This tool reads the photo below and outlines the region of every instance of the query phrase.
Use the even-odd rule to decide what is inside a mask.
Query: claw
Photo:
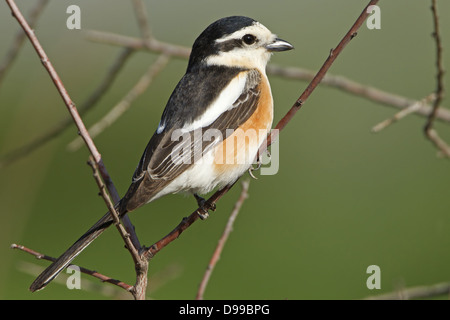
[[[252,165],[248,170],[249,174],[252,178],[256,180],[258,179],[253,173],[254,170],[258,170],[260,168],[256,167],[258,168],[254,168]]]
[[[204,220],[208,218],[209,216],[209,210],[215,211],[216,209],[216,205],[213,203],[211,203],[198,195],[199,194],[194,194],[195,199],[196,198],[199,208],[197,211],[197,213],[202,220]]]
[[[256,166],[255,168],[252,164],[250,167],[248,170],[248,171],[250,175],[253,179],[258,179],[252,172],[260,169],[262,165],[262,161],[260,157],[258,155],[258,158],[256,160]],[[271,154],[269,150],[267,148],[266,151],[267,155],[270,159],[271,158]]]
[[[256,161],[256,166],[255,168],[252,164],[249,168],[248,171],[251,177],[256,180],[258,179],[253,173],[253,171],[259,170],[261,167],[262,166],[262,162],[260,158],[258,156],[258,159]]]
[[[203,210],[205,209],[199,209],[198,208],[197,213],[201,220],[206,220],[209,216],[209,212],[205,210],[203,213],[199,211]]]

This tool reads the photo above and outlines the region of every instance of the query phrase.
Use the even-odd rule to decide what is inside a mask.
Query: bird
[[[182,192],[194,194],[200,209],[206,202],[200,195],[235,183],[253,164],[259,149],[271,128],[273,120],[273,98],[265,67],[273,53],[294,49],[292,44],[279,38],[261,23],[247,16],[228,16],[220,19],[210,24],[194,41],[185,74],[178,83],[169,98],[161,117],[159,124],[148,143],[134,172],[130,186],[123,197],[114,207],[120,217],[136,209],[165,195]],[[33,281],[30,287],[31,292],[41,290],[65,268],[93,241],[107,228],[113,223],[112,215],[108,212]],[[204,218],[209,214],[207,210],[198,210],[200,217]]]

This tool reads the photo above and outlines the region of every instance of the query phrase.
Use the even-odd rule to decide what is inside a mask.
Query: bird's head
[[[231,16],[216,21],[206,28],[195,41],[192,50],[189,61],[188,71],[197,67],[204,65],[216,65],[234,67],[238,67],[250,69],[257,68],[264,71],[267,64],[273,52],[290,50],[294,48],[290,43],[284,40],[280,39],[262,24],[255,20],[244,16]]]

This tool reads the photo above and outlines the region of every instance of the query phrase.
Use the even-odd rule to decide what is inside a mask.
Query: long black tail
[[[84,234],[68,249],[54,262],[41,273],[30,286],[30,291],[34,292],[35,291],[42,289],[58,275],[63,269],[67,267],[76,256],[81,253],[84,249],[107,229],[111,225],[113,221],[111,216],[109,212],[108,212],[93,226]]]

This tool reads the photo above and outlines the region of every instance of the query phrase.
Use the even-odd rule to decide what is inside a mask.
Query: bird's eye
[[[243,40],[245,44],[250,45],[255,43],[256,42],[256,38],[255,36],[250,34],[247,34],[243,36],[242,40]]]

